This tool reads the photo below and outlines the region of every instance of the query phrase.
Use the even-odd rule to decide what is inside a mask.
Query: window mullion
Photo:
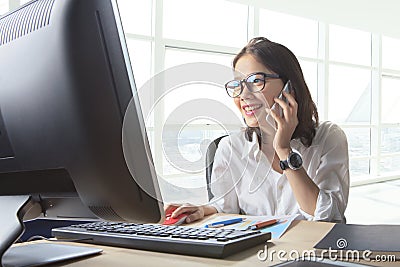
[[[321,120],[325,120],[328,118],[329,98],[329,54],[329,25],[323,22],[319,22],[319,27],[318,57],[320,59],[322,59],[322,63],[318,63],[318,86],[317,99],[319,111],[319,115]]]
[[[247,39],[250,40],[251,38],[259,36],[259,22],[260,12],[258,7],[248,5],[248,23],[247,28],[248,30],[247,35]]]
[[[372,177],[376,177],[380,175],[379,166],[381,158],[380,156],[381,140],[381,85],[382,63],[382,47],[381,36],[373,33],[371,40],[372,49],[371,50],[372,55],[372,59],[371,88],[372,89],[371,96],[371,147],[370,174]]]
[[[156,170],[158,174],[163,175],[163,164],[162,141],[162,133],[164,117],[164,105],[163,101],[156,101],[161,97],[163,85],[164,81],[160,79],[152,79],[153,83],[156,81],[161,84],[152,84],[151,87],[151,91],[153,102],[151,103],[157,103],[156,108],[153,113],[154,119],[154,155],[155,163]],[[153,59],[153,76],[164,71],[165,47],[165,43],[163,39],[163,0],[154,0],[152,4],[155,4],[155,14],[153,22],[154,24],[154,41],[153,48],[154,54]]]

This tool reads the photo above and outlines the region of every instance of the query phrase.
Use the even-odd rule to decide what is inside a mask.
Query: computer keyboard
[[[200,228],[181,226],[171,226],[156,224],[141,224],[110,222],[96,222],[92,223],[73,225],[68,227],[56,228],[52,230],[52,234],[58,239],[73,239],[76,241],[97,244],[123,247],[146,250],[179,254],[199,256],[217,258],[223,258],[227,256],[265,242],[271,238],[271,233],[262,233],[258,231],[225,229],[219,228]]]

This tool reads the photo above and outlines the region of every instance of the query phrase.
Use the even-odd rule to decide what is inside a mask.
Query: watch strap
[[[289,168],[289,165],[287,160],[282,160],[278,163],[280,164],[280,168],[283,170],[287,170],[285,169]]]

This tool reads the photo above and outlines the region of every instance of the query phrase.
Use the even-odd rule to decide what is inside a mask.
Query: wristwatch
[[[287,170],[285,169],[289,168],[293,170],[297,170],[301,168],[303,163],[303,161],[301,155],[295,152],[291,151],[290,152],[287,159],[288,160],[281,160],[280,162],[280,166],[282,170]]]

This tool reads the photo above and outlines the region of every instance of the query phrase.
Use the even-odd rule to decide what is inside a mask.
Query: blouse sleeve
[[[230,149],[229,138],[223,138],[220,142],[215,154],[211,178],[211,191],[214,196],[208,204],[216,208],[218,212],[227,213],[238,214],[240,211],[238,200],[233,181],[232,176],[231,169],[229,166]]]
[[[308,214],[300,209],[301,213],[306,219],[311,220],[341,222],[345,222],[344,213],[348,202],[349,186],[349,166],[348,145],[346,136],[342,129],[335,125],[331,125],[327,134],[324,142],[319,145],[323,146],[318,168],[315,176],[313,180],[320,190],[318,196],[315,211],[313,215]]]

